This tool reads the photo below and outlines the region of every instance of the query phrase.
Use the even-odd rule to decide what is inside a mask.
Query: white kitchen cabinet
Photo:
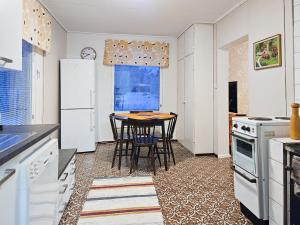
[[[178,97],[177,101],[178,105],[178,121],[180,132],[178,132],[178,141],[182,144],[194,154],[202,154],[213,153],[213,70],[213,25],[205,24],[196,24],[192,26],[178,38],[178,53],[183,54],[183,58],[179,57],[178,64],[178,78],[179,82],[178,91]]]
[[[66,168],[63,172],[61,176],[59,178],[59,193],[57,211],[57,216],[56,223],[54,224],[59,224],[61,218],[73,192],[75,184],[75,169],[76,171],[75,163],[76,159],[74,155],[73,157]],[[61,150],[59,151],[63,151],[65,150]]]
[[[22,0],[0,0],[0,18],[1,24],[0,47],[0,67],[8,68],[18,70],[22,70],[22,26],[23,22],[22,15]],[[2,60],[1,57],[12,61],[5,63],[5,60]]]
[[[6,170],[1,170],[3,171],[0,171],[1,176],[0,180],[0,216],[0,225],[15,225],[15,219],[16,195],[16,174],[11,173],[4,174]]]
[[[178,116],[177,125],[177,133],[176,131],[178,141],[182,143],[183,143],[184,139],[184,119],[180,117],[184,115],[184,105],[185,107],[184,100],[184,77],[184,59],[182,59],[178,61],[178,68],[177,66],[178,72],[178,89],[177,107],[178,107],[177,111],[178,115],[182,115],[179,117]]]
[[[32,119],[31,123],[34,124],[42,124],[43,122],[43,111],[44,103],[43,99],[44,93],[44,81],[43,70],[44,72],[43,66],[43,62],[44,58],[42,54],[37,52],[38,51],[34,51],[32,54],[32,86],[31,90],[32,96],[31,94],[32,106]]]
[[[177,41],[177,47],[178,53],[177,51],[178,55],[177,53],[178,57],[178,60],[183,59],[185,54],[184,50],[186,49],[184,47],[185,43],[184,34],[180,36]]]

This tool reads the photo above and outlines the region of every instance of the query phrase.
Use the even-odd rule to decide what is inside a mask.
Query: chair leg
[[[125,150],[126,158],[128,156],[129,142],[129,140],[127,140],[126,143],[126,152]]]
[[[157,146],[156,144],[154,148],[158,158],[160,166],[161,168],[161,161],[159,151]]]
[[[168,156],[168,160],[170,160],[170,150],[169,143],[170,142],[166,141],[167,151]]]
[[[117,155],[118,147],[119,142],[116,142],[116,143],[113,156],[112,164],[111,168],[113,168],[115,163],[116,155]]]
[[[140,147],[138,147],[136,161],[136,165],[138,165],[139,158],[140,154]]]
[[[175,164],[176,166],[174,153],[171,141],[169,141],[170,149],[173,160],[174,166]]]
[[[168,164],[167,153],[167,149],[165,148],[163,148],[164,161],[165,167],[166,172],[168,169]],[[166,144],[167,146],[167,143]]]
[[[153,150],[153,146],[150,147],[151,162],[153,169],[154,175],[156,175],[155,163],[155,159]]]
[[[118,170],[122,169],[121,168],[121,164],[123,151],[123,144],[121,141],[120,143],[119,146],[120,144],[119,155],[119,161]]]
[[[130,175],[132,173],[133,167],[135,163],[135,158],[136,150],[135,146],[132,146],[131,160],[130,171]]]

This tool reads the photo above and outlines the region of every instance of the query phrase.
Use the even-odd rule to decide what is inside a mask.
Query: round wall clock
[[[84,59],[95,60],[97,56],[95,49],[94,49],[91,47],[86,47],[81,50],[81,54],[80,54],[82,59]]]

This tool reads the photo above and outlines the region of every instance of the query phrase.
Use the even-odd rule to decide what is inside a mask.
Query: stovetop
[[[280,129],[279,126],[289,126],[290,120],[290,119],[291,118],[278,116],[279,117],[235,117],[233,118],[232,127],[232,131],[256,137],[257,135],[257,130],[262,126],[273,126],[275,127],[271,129]]]

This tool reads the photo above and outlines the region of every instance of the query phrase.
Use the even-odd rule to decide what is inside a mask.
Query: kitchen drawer
[[[269,160],[269,177],[273,179],[275,181],[282,185],[283,185],[283,164],[282,164],[278,162],[273,160]]]
[[[282,185],[278,183],[272,179],[270,177],[269,182],[269,198],[270,198],[278,203],[282,206],[284,205],[284,189],[283,185]]]
[[[269,158],[278,162],[282,164],[283,164],[283,143],[281,142],[279,142],[275,140],[270,140],[269,145]]]
[[[276,224],[280,225],[284,225],[284,211],[283,206],[280,205],[276,202],[271,199],[269,199],[269,215],[270,219],[272,219],[275,223]]]

